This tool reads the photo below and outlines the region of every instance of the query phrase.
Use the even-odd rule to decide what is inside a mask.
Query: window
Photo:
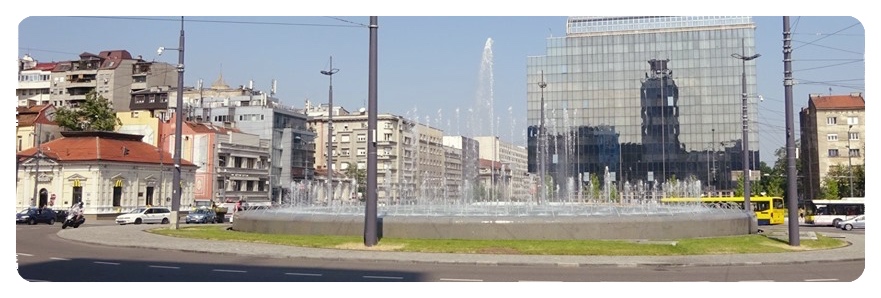
[[[360,142],[366,142],[367,138],[366,134],[358,134],[357,137],[357,141]]]
[[[849,156],[854,157],[859,157],[860,155],[860,150],[858,149],[849,149]]]
[[[350,135],[341,135],[341,142],[350,142]]]
[[[828,156],[831,157],[837,157],[839,156],[838,149],[828,149]]]
[[[827,125],[833,125],[837,124],[837,118],[835,117],[827,117]]]
[[[358,148],[357,150],[357,154],[358,156],[362,156],[366,155],[366,149],[364,148]]]
[[[855,132],[850,132],[849,135],[849,140],[859,140],[859,133]]]
[[[838,141],[838,137],[837,134],[827,134],[827,141]]]
[[[846,124],[853,125],[859,124],[859,118],[855,116],[849,116],[847,120],[848,123]]]

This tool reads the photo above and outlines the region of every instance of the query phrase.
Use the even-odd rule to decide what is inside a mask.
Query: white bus
[[[864,198],[860,197],[846,197],[839,200],[811,200],[813,206],[809,207],[809,211],[805,218],[805,222],[809,224],[831,226],[837,226],[838,222],[850,219],[865,214],[865,209]]]

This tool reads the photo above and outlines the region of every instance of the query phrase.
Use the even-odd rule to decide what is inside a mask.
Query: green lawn
[[[227,241],[238,241],[321,248],[376,250],[413,252],[460,253],[511,254],[538,255],[589,255],[622,256],[698,255],[709,254],[772,253],[840,247],[846,245],[844,241],[819,235],[817,240],[801,239],[798,247],[789,246],[787,242],[762,235],[750,235],[723,237],[682,239],[671,241],[642,242],[618,240],[479,240],[382,238],[378,244],[372,247],[364,247],[362,237],[354,236],[295,235],[262,234],[228,230],[225,225],[185,227],[175,230],[165,228],[151,229],[150,232],[167,236]]]

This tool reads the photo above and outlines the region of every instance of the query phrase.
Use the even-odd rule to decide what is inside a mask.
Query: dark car
[[[50,208],[40,208],[30,207],[21,211],[16,214],[16,223],[26,223],[32,225],[39,223],[47,223],[51,225],[55,223],[57,215],[55,211]]]

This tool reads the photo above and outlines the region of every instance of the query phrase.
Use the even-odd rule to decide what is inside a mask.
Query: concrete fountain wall
[[[387,216],[379,218],[379,237],[398,238],[447,239],[482,239],[487,240],[508,239],[563,240],[607,239],[635,239],[664,240],[684,238],[728,236],[754,234],[758,231],[755,215],[744,212],[711,212],[699,214],[665,214],[630,216],[570,216],[548,217],[522,216],[479,216],[471,217],[449,216]],[[362,236],[364,232],[364,215],[318,215],[275,212],[269,211],[246,211],[238,213],[232,225],[233,230],[258,233],[304,235],[337,235]]]

